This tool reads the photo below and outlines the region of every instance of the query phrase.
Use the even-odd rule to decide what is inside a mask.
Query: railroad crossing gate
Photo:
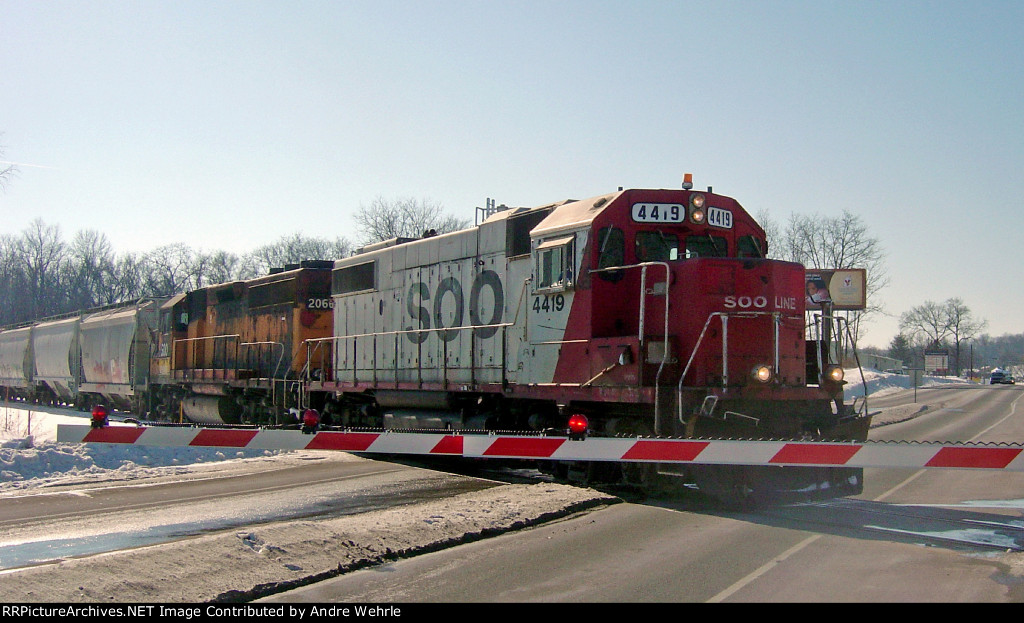
[[[341,431],[304,432],[297,430],[263,429],[227,429],[161,426],[120,426],[58,425],[58,442],[119,444],[164,447],[209,447],[268,450],[317,450],[372,454],[440,456],[479,459],[515,459],[569,461],[609,461],[613,462],[871,468],[925,468],[1024,471],[1024,446],[1013,444],[948,444],[925,442],[837,442],[688,439],[606,438],[572,439],[568,437],[481,434]]]

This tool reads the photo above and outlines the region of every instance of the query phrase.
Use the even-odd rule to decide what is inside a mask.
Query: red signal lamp
[[[576,413],[569,418],[568,424],[568,428],[570,436],[576,438],[581,438],[585,436],[589,427],[589,422],[586,416],[582,414]]]
[[[302,432],[307,433],[315,432],[318,428],[320,423],[320,414],[314,409],[306,409],[302,416]]]
[[[108,409],[103,405],[95,405],[92,410],[91,415],[91,424],[92,428],[101,428],[107,426],[109,413]]]

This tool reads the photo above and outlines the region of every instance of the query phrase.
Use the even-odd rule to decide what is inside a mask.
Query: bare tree
[[[195,253],[193,249],[183,243],[175,243],[162,246],[144,255],[142,259],[141,278],[144,295],[153,296],[167,296],[188,291],[195,287],[194,261]]]
[[[21,266],[25,272],[26,295],[29,306],[29,319],[63,311],[62,304],[65,297],[59,285],[60,281],[61,265],[66,259],[66,248],[58,225],[47,225],[40,219],[35,219],[23,232],[19,245]]]
[[[279,268],[309,260],[332,260],[345,257],[351,253],[351,245],[345,238],[339,237],[332,241],[323,238],[307,237],[298,232],[284,237],[273,243],[261,246],[248,253],[242,258],[239,273],[243,278],[251,278],[267,274],[274,268]]]
[[[139,299],[144,296],[143,272],[144,263],[141,258],[131,253],[125,253],[118,257],[112,270],[112,276],[108,284],[109,289],[107,298],[111,301],[126,301]]]
[[[958,377],[961,367],[960,362],[962,344],[976,337],[987,325],[987,320],[975,318],[969,307],[959,298],[951,298],[946,301],[944,305],[950,336],[954,342],[956,357],[956,365],[955,370]]]
[[[238,278],[240,266],[240,258],[235,254],[220,250],[208,253],[202,252],[198,253],[194,262],[194,272],[196,276],[196,286],[200,287],[229,282]]]
[[[948,313],[945,306],[929,300],[902,314],[900,320],[900,329],[922,342],[927,346],[939,345],[949,334],[950,330]]]
[[[768,241],[767,251],[767,255],[771,257],[775,257],[779,255],[776,251],[775,245],[781,243],[783,239],[782,230],[781,226],[767,209],[763,209],[757,213],[755,218],[765,232],[767,243]]]
[[[401,198],[394,200],[387,200],[379,196],[368,206],[361,206],[354,217],[361,233],[361,244],[369,244],[395,238],[418,238],[426,235],[447,233],[465,228],[470,225],[470,220],[444,214],[442,206],[430,200],[418,200],[411,198]]]
[[[0,325],[6,325],[31,319],[26,293],[28,290],[21,261],[21,251],[18,239],[14,235],[5,234],[0,236],[0,301],[5,302],[0,307]]]
[[[939,347],[945,343],[947,339],[951,340],[955,350],[955,371],[959,375],[961,350],[963,343],[977,337],[987,325],[987,321],[975,317],[969,307],[959,298],[953,297],[940,304],[932,301],[928,301],[902,314],[900,320],[900,328],[918,339],[919,345],[925,348]]]
[[[769,239],[769,250],[772,257],[801,263],[809,268],[828,269],[865,269],[867,276],[866,309],[849,313],[851,329],[855,340],[860,336],[862,324],[874,314],[883,312],[875,295],[889,284],[885,261],[885,253],[879,240],[872,236],[860,217],[846,210],[839,217],[792,215],[784,228],[780,228],[768,217],[766,232],[775,231],[779,237],[775,240]]]
[[[82,230],[77,233],[68,247],[68,261],[65,266],[66,272],[65,280],[70,307],[76,309],[83,309],[119,301],[111,295],[110,283],[114,277],[115,258],[110,243],[105,235],[95,230]]]
[[[4,151],[2,146],[0,146],[0,190],[5,189],[10,180],[16,175],[18,171],[16,165],[13,163],[3,161],[4,155]]]

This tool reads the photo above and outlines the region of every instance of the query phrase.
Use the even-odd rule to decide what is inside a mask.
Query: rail
[[[172,342],[170,367],[172,375],[176,376],[180,373],[181,380],[196,380],[195,370],[210,370],[211,380],[218,380],[218,372],[221,380],[228,380],[228,371],[237,369],[238,343],[242,336],[236,334],[225,334],[223,335],[177,339]],[[196,365],[198,357],[206,358],[206,344],[212,344],[212,352],[210,356],[210,367]],[[179,344],[182,350],[181,357],[182,361],[178,361]],[[233,343],[233,351],[229,357],[228,349]],[[218,358],[218,344],[222,344],[220,351]],[[229,366],[228,361],[232,362]]]
[[[344,340],[374,338],[373,365],[373,381],[377,383],[378,359],[376,344],[377,338],[392,336],[396,341],[394,362],[395,378],[394,382],[397,386],[399,382],[399,342],[402,335],[438,332],[457,332],[467,329],[476,330],[490,328],[501,331],[501,382],[503,386],[507,380],[506,374],[507,352],[507,329],[518,324],[528,286],[532,281],[532,276],[523,280],[513,322],[484,325],[475,325],[430,329],[415,329],[398,331],[376,332],[351,335],[308,339],[303,342],[306,346],[306,362],[299,374],[297,392],[300,397],[308,395],[302,388],[312,382],[336,381],[341,380],[335,374],[335,344]],[[417,383],[423,384],[422,343],[427,340],[420,340],[417,344]],[[443,349],[441,356],[445,363],[442,382],[447,388],[447,342],[442,339]],[[352,366],[352,384],[359,384],[358,366]],[[476,357],[475,343],[470,345],[471,359]],[[319,355],[320,369],[314,369],[312,363]],[[475,365],[471,365],[473,380],[475,385]],[[353,360],[359,345],[353,344]],[[526,337],[527,323],[523,323],[524,337]],[[476,331],[472,333],[471,341],[476,340]],[[303,409],[309,405],[300,405]]]
[[[523,282],[513,321],[506,323],[373,332],[304,340],[306,347],[306,363],[299,375],[299,382],[304,385],[314,382],[328,381],[350,383],[354,386],[364,383],[393,383],[396,388],[403,382],[414,382],[421,386],[426,382],[438,382],[444,389],[454,382],[450,377],[449,370],[469,371],[468,384],[475,387],[479,382],[476,347],[479,331],[491,329],[492,333],[487,338],[499,332],[501,342],[500,361],[490,368],[501,368],[500,384],[507,383],[507,368],[508,328],[520,326],[520,315],[530,279]],[[640,269],[640,290],[638,342],[642,350],[647,342],[647,296],[663,296],[665,300],[661,334],[663,349],[655,379],[655,385],[659,386],[670,356],[669,336],[671,268],[667,262],[646,262],[637,264],[594,269],[591,274]],[[436,354],[441,361],[440,378],[425,378],[424,369],[424,351],[425,335],[440,333]],[[470,365],[451,367],[449,363],[449,343],[455,341],[455,337],[466,331],[470,332]],[[406,346],[403,336],[415,336],[416,357],[415,366],[401,365]],[[657,267],[664,269],[665,279],[648,289],[648,270]],[[393,340],[390,360],[382,364],[381,339]],[[535,343],[539,345],[583,344],[588,340],[552,340]],[[361,346],[365,348],[366,341],[370,342],[369,361],[362,365],[358,362]],[[661,413],[660,392],[655,392],[655,413]],[[343,371],[339,370],[343,351],[350,363]],[[529,342],[529,323],[522,323],[523,337]],[[314,370],[312,361],[331,362]],[[391,371],[392,379],[381,379],[381,373],[386,370]],[[414,373],[415,378],[402,379],[402,374]],[[428,366],[429,371],[437,370],[436,366]]]
[[[812,314],[813,323],[807,326],[805,333],[810,332],[816,345],[816,352],[820,384],[825,362],[831,363],[830,353],[824,353],[822,348],[823,338],[834,333],[831,328],[840,324],[846,330],[840,329],[839,334],[841,339],[845,333],[846,342],[849,346],[860,375],[863,393],[863,401],[860,407],[857,406],[857,398],[854,399],[854,411],[866,414],[868,409],[868,397],[867,384],[848,318],[833,315],[829,313]],[[841,364],[847,349],[841,340],[837,340],[836,357],[837,363]]]

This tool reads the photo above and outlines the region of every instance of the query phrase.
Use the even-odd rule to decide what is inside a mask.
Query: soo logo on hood
[[[764,296],[729,295],[724,298],[724,307],[727,309],[753,309],[757,310],[768,309],[771,302],[771,309],[776,310],[797,310],[797,297],[791,297],[775,296],[771,298]]]

